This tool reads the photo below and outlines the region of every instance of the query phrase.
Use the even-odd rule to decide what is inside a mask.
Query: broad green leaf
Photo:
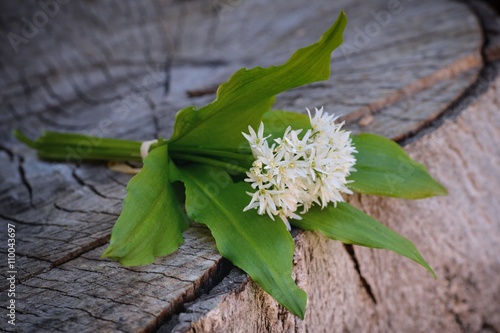
[[[263,114],[270,109],[274,101],[274,96],[282,92],[299,86],[329,78],[331,52],[342,43],[342,34],[347,21],[345,14],[341,12],[337,20],[323,35],[316,43],[295,52],[285,64],[266,68],[258,67],[249,70],[244,68],[239,70],[225,83],[221,84],[218,90],[216,99],[210,104],[199,109],[192,107],[186,108],[177,113],[173,135],[169,141],[174,146],[201,147],[222,149],[237,148],[244,140],[240,132],[248,132],[248,126],[257,127]]]
[[[181,209],[179,203],[176,199],[173,187],[169,180],[169,165],[171,161],[168,156],[168,149],[166,143],[150,152],[144,161],[144,165],[141,171],[131,179],[127,186],[127,194],[124,200],[122,213],[113,227],[110,244],[102,256],[116,260],[126,266],[135,266],[148,264],[154,261],[155,257],[163,256],[174,252],[183,241],[182,233],[189,225],[189,221]]]
[[[280,303],[300,318],[304,318],[307,295],[295,283],[291,276],[293,265],[294,242],[283,223],[279,220],[273,221],[268,217],[258,215],[254,210],[243,212],[243,208],[248,204],[250,197],[245,193],[252,189],[246,182],[233,183],[227,172],[221,169],[200,165],[192,165],[177,170],[178,179],[184,182],[186,189],[186,209],[190,218],[196,221],[207,225],[211,231],[220,253],[234,264],[249,274],[251,278]]]
[[[352,136],[353,143],[357,150],[355,167],[357,171],[352,173],[348,179],[355,181],[348,186],[358,192],[370,194],[395,197],[407,199],[416,199],[439,195],[446,195],[447,191],[444,187],[431,177],[426,170],[425,166],[411,159],[403,149],[396,143],[386,138],[372,134],[361,134]]]
[[[413,260],[424,267],[435,277],[435,273],[421,255],[413,243],[361,211],[346,203],[337,203],[337,207],[330,205],[323,209],[318,207],[314,207],[302,216],[303,220],[291,220],[291,223],[295,226],[305,230],[316,230],[322,233],[327,237],[348,244],[353,244],[373,248],[386,249]]]

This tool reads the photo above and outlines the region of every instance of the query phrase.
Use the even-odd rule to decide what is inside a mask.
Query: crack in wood
[[[48,80],[49,76],[45,76],[41,75],[38,78],[41,84],[41,86],[49,96],[57,102],[57,106],[61,108],[68,105],[71,101],[71,100],[66,99],[61,96],[55,92]]]
[[[106,234],[108,235],[96,238],[88,243],[88,244],[68,253],[64,256],[57,260],[53,261],[53,266],[56,267],[61,265],[72,260],[81,256],[91,251],[108,243],[110,238],[110,234]]]
[[[227,66],[231,63],[226,60],[222,59],[198,59],[186,57],[181,57],[174,58],[172,61],[173,63],[172,65],[176,67],[185,67],[183,66],[190,67],[211,67],[209,68],[218,67],[222,67]]]
[[[481,326],[481,332],[486,333],[490,333],[488,332],[495,333],[499,333],[499,331],[491,324],[485,321],[484,321]]]
[[[179,14],[179,19],[176,24],[176,32],[172,35],[175,36],[171,39],[167,39],[171,42],[168,48],[166,49],[170,49],[167,55],[167,58],[164,63],[164,71],[166,76],[164,83],[164,95],[167,97],[171,90],[172,70],[176,57],[177,50],[180,48],[182,40],[181,38],[184,27],[185,22],[184,21],[184,14],[183,12]],[[167,30],[164,35],[169,35]],[[182,10],[183,7],[181,5],[181,12]]]
[[[16,252],[20,255],[19,256],[31,259],[36,260],[42,261],[47,263],[50,264],[50,268],[48,268],[49,270],[52,266],[52,262],[50,260],[41,258],[30,254],[28,254],[21,250],[20,250]],[[26,277],[25,279],[20,279],[20,281],[27,281]],[[30,276],[33,277],[33,276],[34,275]]]
[[[5,107],[9,112],[12,117],[17,123],[21,124],[23,121],[23,117],[19,113],[12,103],[8,102],[10,103],[6,103]]]
[[[350,124],[360,120],[365,115],[378,113],[386,107],[394,104],[402,100],[408,96],[414,95],[441,81],[455,78],[457,75],[473,68],[481,66],[482,62],[481,56],[469,55],[458,60],[453,63],[438,70],[429,75],[414,81],[406,86],[401,88],[388,96],[374,101],[367,105],[353,112],[338,118],[348,124]]]
[[[210,270],[206,276],[205,280],[197,286],[193,297],[184,299],[181,303],[176,305],[175,309],[167,316],[158,322],[157,327],[150,332],[156,332],[163,327],[173,327],[175,324],[177,315],[186,311],[186,303],[193,303],[203,295],[207,295],[222,282],[225,278],[229,276],[234,266],[231,262],[224,258],[221,258]]]
[[[32,226],[41,226],[43,225],[39,223],[28,221],[22,220],[0,213],[0,218],[13,222],[17,224],[22,224]],[[53,224],[50,226],[56,226],[60,227],[65,225]],[[51,225],[49,224],[42,224],[44,225]]]
[[[28,281],[32,278],[36,276],[44,273],[49,271],[49,270],[53,268],[53,266],[51,265],[42,269],[38,269],[37,271],[29,273],[31,274],[24,277],[21,277],[16,279],[17,284],[22,284],[26,281]],[[9,288],[8,284],[7,286],[0,287],[0,292],[3,292],[9,289]]]
[[[409,122],[418,120],[419,121],[424,121],[427,119],[421,118],[412,118],[400,116],[390,114],[382,112],[384,111],[382,109],[381,114],[382,114],[387,117],[398,120],[404,122]]]
[[[479,5],[471,1],[464,0],[460,2],[466,5],[475,16],[481,29],[483,40],[480,50],[481,64],[481,68],[476,80],[456,99],[439,115],[433,119],[422,123],[419,127],[414,130],[407,133],[397,140],[400,145],[404,146],[412,142],[417,140],[428,133],[433,131],[440,126],[447,120],[453,120],[464,110],[481,97],[488,89],[493,81],[497,78],[500,67],[494,59],[489,59],[486,53],[486,49],[489,43],[488,26],[489,23],[485,21]]]
[[[23,95],[25,98],[31,96],[33,92],[33,90],[32,86],[28,80],[28,77],[25,75],[21,77],[20,82],[21,85],[23,89]]]
[[[455,322],[458,326],[461,332],[466,333],[470,331],[468,330],[467,330],[463,322],[460,317],[460,315],[456,313],[452,310],[450,309],[449,311],[453,317],[453,318]]]
[[[125,333],[128,331],[125,331],[116,327],[117,321],[115,321],[103,318],[93,314],[89,311],[83,308],[79,308],[66,306],[58,306],[54,304],[51,304],[48,306],[60,309],[67,309],[79,311],[86,313],[91,318],[96,320],[108,322],[114,324],[113,327],[113,331],[116,332],[121,332]],[[68,296],[70,295],[65,295]]]
[[[90,213],[99,214],[109,215],[111,216],[118,217],[120,214],[109,212],[104,211],[86,210],[71,209],[65,208],[61,206],[54,202],[53,205],[57,210],[60,210],[69,213],[77,213],[86,214]]]
[[[76,180],[78,184],[89,189],[95,194],[100,197],[105,199],[122,200],[124,198],[106,196],[99,191],[97,190],[95,186],[91,184],[87,184],[84,179],[80,177],[77,173],[78,170],[80,166],[78,164],[72,171],[71,173],[72,177]]]
[[[137,309],[137,311],[131,311],[139,314],[142,313],[146,313],[154,317],[157,315],[145,309],[134,303],[127,302],[113,298],[109,298],[101,296],[98,292],[90,294],[91,297],[98,299],[108,302],[110,302],[122,305],[126,305],[131,307]],[[64,296],[71,297],[81,300],[79,297],[68,294],[66,290],[62,289],[57,289],[49,287],[42,287],[39,289],[45,289],[50,291],[59,292],[63,294]],[[60,280],[48,279],[40,275],[37,279],[49,282],[60,283]],[[106,284],[102,284],[97,281],[94,281],[95,284],[103,288],[107,288],[109,286]],[[156,297],[143,294],[140,294],[140,296],[145,297],[151,297],[157,299],[155,300],[161,301],[161,299]],[[39,288],[37,286],[28,285],[34,288]],[[94,273],[100,273],[93,271],[87,271]],[[58,270],[59,269],[64,271],[66,269],[61,269],[59,266]],[[72,272],[71,270],[67,272]],[[126,296],[125,294],[122,296]]]
[[[47,107],[37,110],[30,111],[30,116],[33,116],[40,121],[41,124],[46,125],[43,127],[53,127],[58,129],[58,131],[76,130],[80,130],[82,126],[81,124],[62,124],[57,121],[61,118],[54,115],[59,115],[63,114],[63,109],[56,105]]]
[[[122,181],[118,179],[112,174],[114,172],[110,172],[108,175],[108,178],[115,183],[121,186],[126,187],[128,185],[128,181],[126,182]]]
[[[166,60],[164,66],[164,71],[166,76],[165,79],[163,86],[164,86],[164,95],[167,97],[170,91],[171,77],[172,65],[173,61],[172,56],[169,55]]]
[[[158,116],[156,113],[157,105],[149,94],[145,94],[145,101],[148,103],[149,109],[152,119],[154,129],[154,133],[153,137],[155,138],[159,138],[160,136],[160,125]]]
[[[32,208],[36,208],[33,202],[33,189],[26,175],[26,173],[25,169],[23,165],[24,161],[24,157],[20,156],[18,158],[18,169],[22,183],[26,189],[28,193],[29,197],[29,204]]]
[[[355,269],[358,274],[361,284],[364,289],[371,300],[376,306],[377,302],[371,286],[361,272],[360,266],[353,247],[351,244],[343,244],[344,247],[352,261]]]

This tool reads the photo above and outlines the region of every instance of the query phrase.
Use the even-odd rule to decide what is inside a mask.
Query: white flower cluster
[[[290,230],[288,218],[301,219],[296,213],[298,208],[302,208],[302,213],[306,213],[314,203],[320,205],[324,208],[329,202],[336,203],[343,200],[341,193],[352,194],[346,185],[348,176],[353,169],[356,159],[353,155],[356,151],[352,144],[349,132],[341,129],[344,123],[335,124],[336,117],[325,112],[321,109],[315,109],[316,113],[313,118],[308,108],[311,128],[301,137],[302,129],[293,130],[288,126],[282,138],[275,139],[270,147],[267,140],[270,136],[264,137],[264,126],[261,122],[257,133],[249,126],[249,134],[242,133],[250,144],[253,154],[256,159],[248,172],[246,180],[257,191],[253,193],[247,192],[252,198],[248,206],[243,210],[258,209],[259,215],[268,214],[274,221],[274,216],[278,215]]]

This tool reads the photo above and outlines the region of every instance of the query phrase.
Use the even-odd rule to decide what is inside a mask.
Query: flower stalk
[[[138,141],[127,140],[84,135],[80,134],[64,133],[46,131],[35,141],[31,140],[18,130],[14,130],[14,136],[20,141],[37,150],[39,157],[50,160],[61,160],[69,162],[96,161],[121,161],[138,162],[142,161],[140,150],[142,142]],[[193,147],[177,147],[169,147],[169,154],[174,161],[179,163],[194,162],[212,166],[221,167],[231,173],[244,175],[248,171],[253,159],[250,149],[242,148],[237,151],[216,149],[205,149]],[[164,140],[160,139],[157,143],[151,144],[150,151],[164,144]]]

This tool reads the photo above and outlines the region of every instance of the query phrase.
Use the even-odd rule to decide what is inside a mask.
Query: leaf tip
[[[305,309],[301,309],[301,312],[296,314],[294,314],[302,320],[304,320],[305,316]]]
[[[438,182],[436,182],[437,186],[436,194],[434,195],[441,196],[445,196],[449,194],[448,189]]]
[[[307,299],[307,295],[304,291],[303,293],[303,297],[301,297],[301,304],[298,311],[297,316],[302,320],[304,320],[306,311]]]
[[[110,244],[100,256],[100,259],[106,259],[117,260],[117,257],[114,255],[113,254],[114,247]]]
[[[110,244],[105,251],[101,254],[100,259],[108,259],[116,261],[125,267],[132,267],[143,266],[148,265],[154,262],[155,257],[151,255],[147,256],[140,256],[127,254],[123,255],[117,253],[117,248]]]
[[[435,281],[436,279],[437,281],[437,276],[433,269],[428,265],[424,266],[429,273],[431,274]]]
[[[30,147],[34,149],[36,149],[37,145],[36,142],[30,139],[19,130],[18,129],[14,129],[13,132],[13,136],[18,140]]]
[[[436,196],[444,196],[448,195],[448,189],[429,175],[429,177],[431,177],[431,180],[430,187],[427,193],[421,195],[421,197],[416,196],[416,199],[433,197]]]
[[[277,301],[286,308],[294,315],[298,317],[302,320],[304,320],[306,311],[307,301],[307,293],[303,290],[297,287],[296,288],[295,297],[293,303],[284,303]]]
[[[347,20],[347,17],[345,12],[342,8],[342,10],[340,10],[339,15],[339,17],[341,17],[345,20]]]
[[[413,258],[412,259],[423,267],[433,276],[434,280],[437,280],[437,276],[436,274],[429,264],[425,260],[417,250],[418,256],[417,254],[417,259]],[[416,248],[415,249],[416,251]]]

